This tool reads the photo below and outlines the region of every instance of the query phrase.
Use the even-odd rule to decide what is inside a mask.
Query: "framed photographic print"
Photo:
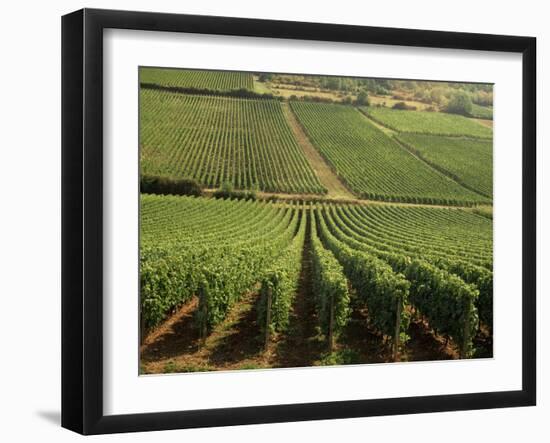
[[[84,9],[62,17],[62,171],[63,175],[62,426],[84,434],[92,434],[535,405],[536,400],[535,231],[536,42],[535,38],[216,17]]]

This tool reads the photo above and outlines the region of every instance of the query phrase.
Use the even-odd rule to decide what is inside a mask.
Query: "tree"
[[[442,107],[445,106],[446,102],[445,91],[442,87],[436,87],[431,90],[430,95],[431,101]]]
[[[263,82],[267,82],[272,80],[273,76],[272,74],[267,73],[263,73],[259,75],[259,81]]]
[[[325,84],[327,89],[335,90],[339,90],[341,82],[340,83],[340,78],[336,77],[328,77]]]
[[[470,115],[472,110],[472,102],[468,94],[460,91],[454,94],[449,101],[446,111],[450,113],[465,115]]]
[[[363,106],[369,106],[370,103],[369,100],[367,92],[365,90],[361,90],[358,94],[357,97],[356,102],[355,100],[356,105]]]
[[[342,100],[343,105],[344,104],[348,104],[348,105],[353,103],[352,97],[348,95]]]

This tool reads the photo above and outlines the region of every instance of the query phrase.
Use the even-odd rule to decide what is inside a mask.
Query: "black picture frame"
[[[95,434],[280,422],[526,406],[536,405],[536,38],[524,37],[401,29],[173,14],[83,9],[64,16],[62,20],[62,426],[83,434]],[[523,173],[522,342],[522,389],[515,391],[396,398],[198,410],[106,416],[103,412],[103,298],[103,146],[103,31],[108,28],[324,41],[507,52],[522,54],[523,73],[522,168]]]

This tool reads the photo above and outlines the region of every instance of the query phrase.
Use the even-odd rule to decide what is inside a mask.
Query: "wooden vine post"
[[[199,309],[200,313],[199,336],[199,350],[203,346],[206,340],[207,334],[207,330],[208,304],[206,300],[206,296],[205,291],[202,285],[199,288]]]
[[[146,333],[145,322],[143,316],[143,312],[141,308],[141,303],[140,306],[140,315],[139,319],[140,331],[140,346],[143,345],[145,338]]]
[[[467,302],[467,314],[464,322],[463,339],[460,354],[461,358],[467,358],[469,357],[468,353],[469,349],[470,335],[470,317],[469,313],[471,312],[471,306],[472,302],[471,299]]]
[[[269,345],[270,339],[270,330],[271,318],[272,296],[272,288],[269,286],[267,289],[266,313],[265,335],[264,350],[267,351]]]
[[[394,361],[399,361],[400,332],[401,320],[402,306],[401,297],[397,297],[396,316],[395,328],[393,344],[394,344],[393,351],[393,357]]]
[[[329,318],[328,337],[328,349],[330,353],[332,353],[334,345],[334,304],[333,295],[331,295],[330,298]]]

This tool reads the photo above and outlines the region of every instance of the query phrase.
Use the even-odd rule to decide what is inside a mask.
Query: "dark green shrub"
[[[462,92],[457,92],[450,99],[445,112],[469,116],[472,111],[472,102],[470,98],[466,93]]]
[[[416,106],[410,105],[404,102],[396,102],[392,107],[393,109],[404,110],[415,110],[417,109]]]
[[[140,189],[141,193],[168,195],[170,194],[175,195],[190,195],[199,196],[203,194],[199,183],[192,179],[180,179],[168,177],[154,176],[145,175],[140,177]]]

